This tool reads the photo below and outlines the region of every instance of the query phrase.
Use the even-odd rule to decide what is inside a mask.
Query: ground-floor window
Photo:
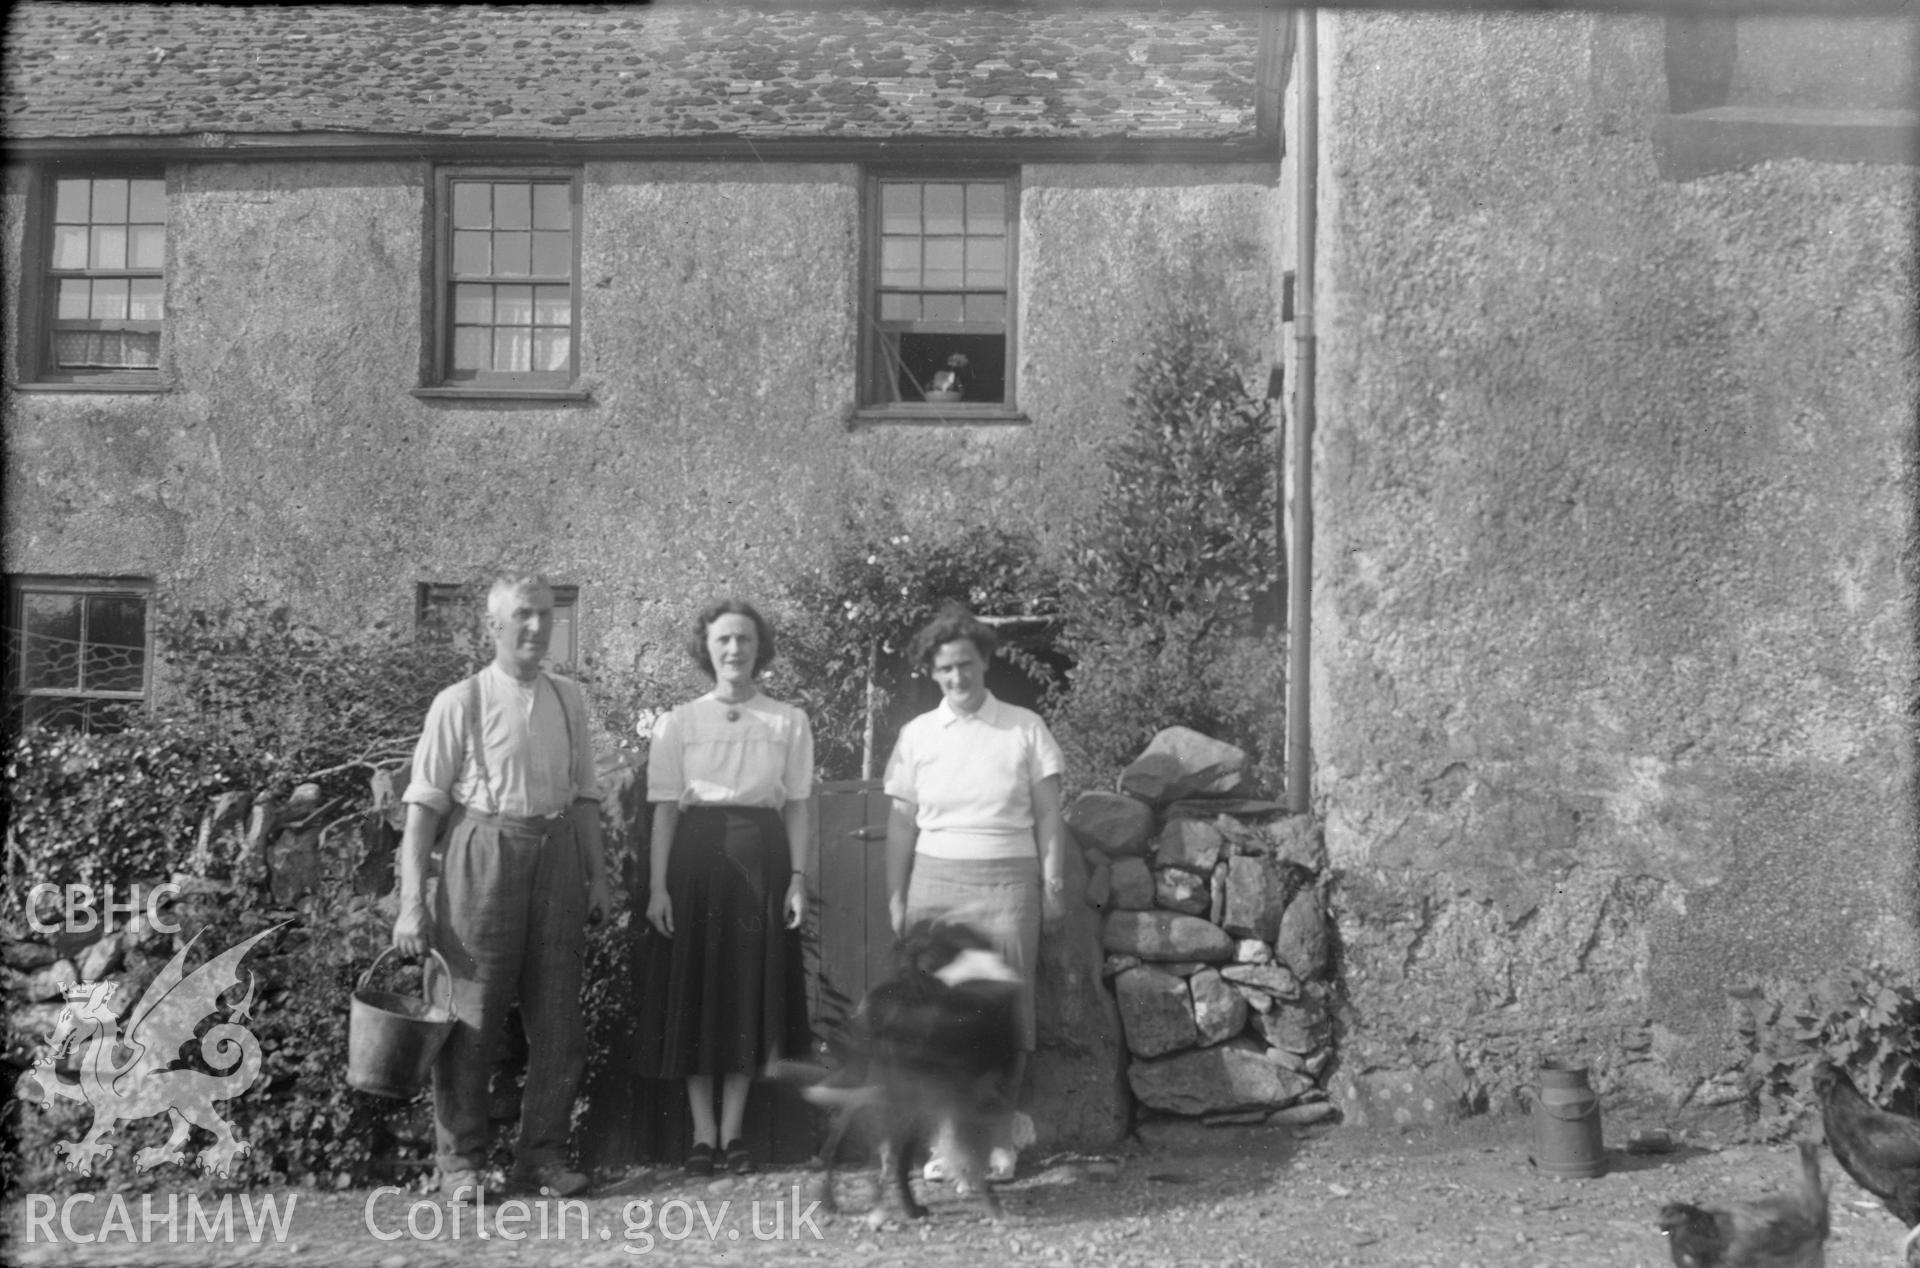
[[[9,578],[9,711],[13,724],[43,723],[95,733],[120,729],[147,705],[151,688],[151,581],[125,578],[23,577]]]

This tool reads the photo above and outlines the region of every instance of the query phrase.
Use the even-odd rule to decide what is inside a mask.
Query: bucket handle
[[[428,947],[427,952],[439,965],[445,989],[445,1001],[442,1006],[450,1018],[458,1016],[454,1010],[451,972],[445,960],[435,948]],[[356,990],[364,991],[382,962],[396,950],[390,945],[380,953],[362,976]],[[423,999],[425,988],[423,982]]]
[[[1529,1103],[1530,1110],[1544,1111],[1548,1116],[1563,1122],[1578,1122],[1596,1114],[1599,1109],[1599,1102],[1597,1097],[1584,1107],[1570,1113],[1562,1111],[1543,1100],[1532,1087],[1520,1087],[1517,1094]]]

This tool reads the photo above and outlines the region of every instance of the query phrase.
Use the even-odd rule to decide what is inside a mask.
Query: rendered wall
[[[1544,1055],[1588,1058],[1602,1086],[1704,1104],[1735,1097],[1732,987],[1884,959],[1916,963],[1916,828],[1910,707],[1915,679],[1915,207],[1913,169],[1783,161],[1679,184],[1659,178],[1651,138],[1666,104],[1659,19],[1427,15],[1323,17],[1324,186],[1314,631],[1316,798],[1335,865],[1351,1007],[1341,1096],[1355,1116],[1414,1118],[1510,1093]]]
[[[852,426],[861,176],[854,166],[592,163],[584,168],[582,404],[420,400],[427,165],[257,162],[172,167],[167,352],[175,389],[158,395],[7,393],[6,567],[13,572],[154,576],[165,599],[194,604],[252,591],[334,620],[411,619],[414,582],[464,579],[498,563],[522,561],[580,589],[584,646],[615,663],[677,655],[680,625],[697,605],[728,589],[764,598],[812,559],[848,507],[887,494],[915,524],[990,519],[1052,538],[1087,503],[1101,444],[1117,427],[1130,368],[1154,316],[1177,303],[1208,307],[1243,343],[1256,380],[1271,357],[1273,167],[1029,166],[1022,172],[1019,389],[1027,426]],[[8,312],[19,273],[25,173],[10,170],[6,196]]]

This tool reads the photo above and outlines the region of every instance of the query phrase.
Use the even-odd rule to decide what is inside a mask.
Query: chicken
[[[1920,1250],[1920,1121],[1879,1109],[1866,1099],[1844,1071],[1824,1059],[1814,1069],[1813,1082],[1820,1095],[1823,1123],[1828,1145],[1842,1169],[1912,1230],[1902,1246],[1909,1263]]]
[[[1808,1141],[1800,1144],[1801,1183],[1798,1191],[1719,1208],[1705,1208],[1685,1203],[1670,1203],[1660,1210],[1659,1225],[1669,1240],[1669,1252],[1676,1268],[1824,1268],[1824,1244],[1829,1232],[1827,1190],[1820,1174],[1817,1147]]]

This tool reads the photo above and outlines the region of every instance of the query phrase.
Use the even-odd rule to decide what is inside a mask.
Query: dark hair
[[[716,679],[717,675],[707,649],[707,635],[712,624],[725,615],[741,615],[750,619],[755,627],[757,639],[756,658],[752,671],[756,677],[774,660],[776,649],[773,628],[751,603],[732,597],[713,602],[698,613],[688,645],[689,652],[698,668],[711,679]]]
[[[953,642],[965,640],[972,643],[983,661],[991,661],[997,647],[997,636],[993,630],[964,607],[952,603],[915,635],[909,646],[909,658],[914,667],[929,672],[939,648]]]

